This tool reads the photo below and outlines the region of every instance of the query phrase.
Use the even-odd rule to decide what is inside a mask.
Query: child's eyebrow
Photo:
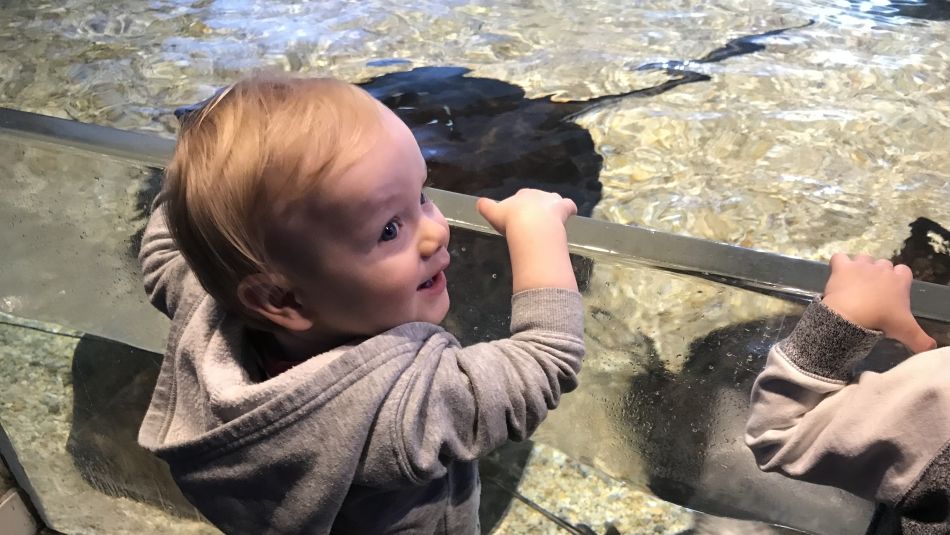
[[[383,209],[399,196],[400,192],[396,192],[389,194],[379,194],[378,192],[361,199],[358,205],[359,205],[361,211],[370,211],[375,212]]]
[[[400,189],[396,189],[388,192],[377,190],[369,193],[357,203],[358,209],[362,212],[375,212],[383,209],[397,201],[404,195],[404,191]],[[423,177],[422,187],[428,187],[430,180],[428,174]]]
[[[397,214],[390,212],[395,200],[399,198],[399,192],[395,192],[391,194],[372,194],[357,201],[354,205],[354,209],[350,217],[352,221],[351,228],[355,227],[358,232],[364,232],[368,235],[373,234],[379,230],[374,227],[383,225]]]

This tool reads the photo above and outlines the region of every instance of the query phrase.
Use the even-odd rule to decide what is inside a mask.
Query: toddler
[[[575,389],[584,351],[582,303],[569,259],[564,221],[577,211],[573,202],[551,193],[525,189],[500,202],[480,198],[476,208],[508,242],[513,278],[510,338],[464,347],[439,325],[450,307],[447,285],[449,226],[424,191],[426,164],[411,131],[391,112],[358,87],[337,80],[253,78],[241,81],[181,116],[181,132],[144,235],[140,256],[149,300],[172,320],[165,358],[138,441],[166,461],[185,496],[213,523],[226,533],[266,534],[377,533],[478,534],[479,483],[476,460],[507,441],[528,438],[564,393]]]

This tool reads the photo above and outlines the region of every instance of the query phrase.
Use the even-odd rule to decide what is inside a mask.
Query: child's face
[[[441,323],[448,311],[449,301],[444,272],[450,261],[448,250],[449,227],[439,209],[421,193],[428,170],[415,139],[404,123],[387,108],[380,106],[381,124],[368,152],[353,165],[320,187],[320,195],[305,208],[307,215],[289,223],[300,260],[292,268],[291,283],[305,315],[314,322],[313,333],[319,337],[341,338],[373,335],[407,322]]]

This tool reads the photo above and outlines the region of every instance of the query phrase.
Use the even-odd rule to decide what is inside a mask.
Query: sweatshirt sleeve
[[[143,272],[145,290],[153,306],[170,318],[174,316],[189,288],[194,289],[201,287],[172,238],[166,222],[165,211],[162,203],[164,193],[160,193],[153,203],[153,209],[146,226],[138,258]]]
[[[372,484],[387,486],[399,482],[417,484],[443,476],[450,462],[475,460],[510,440],[523,440],[532,434],[550,410],[556,408],[562,394],[574,390],[578,384],[577,376],[585,350],[583,335],[583,307],[579,292],[560,289],[537,289],[518,293],[512,299],[511,338],[461,348],[455,339],[443,331],[424,340],[413,364],[396,384],[385,403],[371,438],[363,474]]]
[[[950,438],[950,375],[946,351],[936,350],[916,355],[884,373],[865,372],[852,379],[851,370],[856,361],[864,358],[882,334],[864,329],[847,321],[817,300],[811,304],[790,336],[772,348],[765,367],[754,383],[745,439],[762,470],[779,472],[796,479],[838,487],[865,498],[894,505],[900,501]]]

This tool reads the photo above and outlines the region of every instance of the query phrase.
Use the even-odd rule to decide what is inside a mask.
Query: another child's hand
[[[823,300],[824,304],[851,322],[868,329],[880,330],[888,337],[899,341],[916,353],[936,347],[936,342],[922,330],[910,311],[910,288],[913,277],[909,267],[902,265],[895,266],[888,260],[877,260],[865,255],[859,255],[852,259],[847,254],[837,253],[830,259],[831,275],[826,285]]]
[[[562,224],[572,215],[576,214],[577,210],[575,203],[570,199],[566,199],[557,194],[534,189],[521,189],[514,195],[499,202],[485,198],[479,198],[476,207],[479,212],[492,226],[499,233],[506,237],[509,229],[515,226],[529,226],[540,231],[554,223]]]

